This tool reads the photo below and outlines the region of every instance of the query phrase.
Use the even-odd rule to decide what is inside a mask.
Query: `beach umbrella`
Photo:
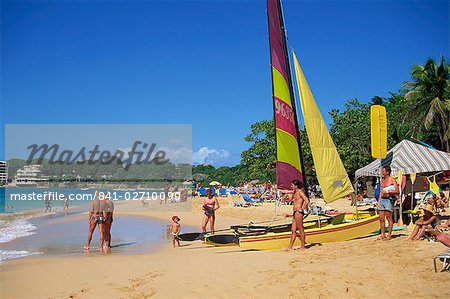
[[[214,186],[217,185],[221,185],[221,183],[217,181],[213,181],[209,184]]]

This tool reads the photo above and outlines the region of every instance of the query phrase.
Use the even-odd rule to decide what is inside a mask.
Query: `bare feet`
[[[388,241],[392,239],[392,238],[393,237],[388,235],[384,240],[384,241]]]
[[[380,236],[375,240],[384,240],[387,238],[384,236]]]
[[[292,248],[288,247],[289,248],[285,248],[284,251],[288,252],[292,251]]]
[[[87,246],[82,247],[85,249],[83,250],[90,250],[90,248],[91,247]]]
[[[300,247],[296,250],[303,251],[307,250],[306,249],[305,247]]]

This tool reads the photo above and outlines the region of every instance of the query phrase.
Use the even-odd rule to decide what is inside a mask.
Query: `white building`
[[[17,171],[15,179],[15,185],[19,187],[35,187],[37,186],[39,182],[43,182],[48,180],[48,179],[42,176],[41,173],[41,165],[27,165]]]
[[[8,176],[8,163],[5,161],[0,161],[0,185],[2,185],[7,184]]]

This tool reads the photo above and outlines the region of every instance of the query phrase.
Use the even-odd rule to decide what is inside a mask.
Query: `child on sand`
[[[172,219],[173,222],[171,226],[171,232],[173,239],[173,247],[176,247],[175,243],[176,241],[178,245],[180,248],[180,244],[178,236],[181,231],[181,225],[177,222],[181,220],[178,216],[173,216]]]

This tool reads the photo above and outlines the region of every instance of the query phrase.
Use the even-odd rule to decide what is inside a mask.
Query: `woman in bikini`
[[[93,233],[97,224],[98,224],[100,236],[100,243],[101,245],[100,250],[102,250],[102,245],[104,240],[103,233],[104,232],[103,223],[105,219],[101,208],[101,204],[100,200],[99,193],[97,190],[94,196],[94,199],[91,204],[90,207],[88,219],[89,223],[89,231],[86,244],[84,247],[85,251],[90,249],[90,245]]]
[[[209,221],[210,224],[210,230],[213,234],[214,232],[215,216],[215,211],[220,208],[220,204],[218,200],[215,196],[213,196],[211,189],[207,189],[206,192],[206,198],[203,199],[203,208],[204,214],[202,222],[202,229],[203,233],[206,233],[206,227]]]
[[[295,241],[297,237],[297,229],[299,232],[299,238],[301,243],[300,250],[305,250],[305,234],[303,224],[303,216],[305,215],[309,205],[309,200],[304,191],[304,184],[298,180],[293,180],[291,184],[291,190],[278,189],[279,192],[289,195],[293,196],[293,208],[291,234],[291,238],[289,246],[284,250],[291,251],[294,245]]]

